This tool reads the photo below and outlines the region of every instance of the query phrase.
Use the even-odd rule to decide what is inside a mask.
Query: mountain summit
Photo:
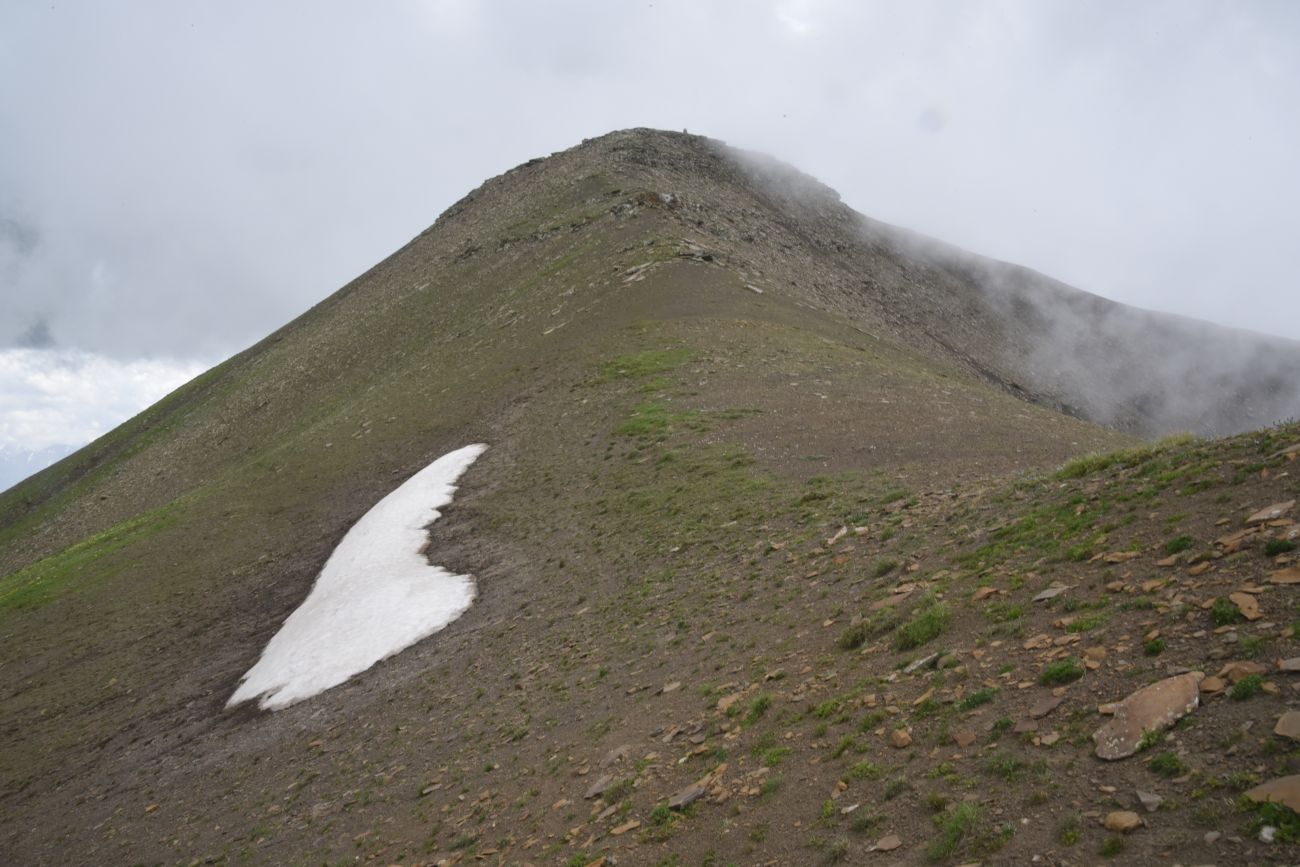
[[[297,319],[65,460],[0,495],[1,860],[7,863],[199,862],[802,863],[884,850],[909,860],[1033,856],[1076,841],[1156,859],[1201,857],[1206,823],[1254,848],[1258,828],[1300,821],[1277,805],[1239,815],[1219,802],[1289,769],[1291,758],[1267,737],[1291,687],[1271,660],[1299,656],[1292,627],[1296,427],[1242,433],[1300,415],[1300,344],[1129,308],[863,217],[825,186],[783,164],[694,135],[630,129],[518,167],[476,188],[407,245]],[[273,713],[228,702],[354,524],[433,460],[476,442],[488,445],[427,537],[430,560],[477,583],[474,603],[441,631],[328,690]],[[1138,731],[1151,771],[1117,724],[1094,752],[1098,707],[1193,670],[1203,675],[1148,693],[1180,698],[1179,712]],[[1140,790],[1159,811],[1110,821]],[[1115,720],[1144,719],[1137,698]]]

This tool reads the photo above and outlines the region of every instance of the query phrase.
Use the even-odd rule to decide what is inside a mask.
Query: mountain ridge
[[[509,860],[559,863],[615,842],[630,864],[720,847],[742,861],[766,850],[755,825],[737,840],[655,810],[659,801],[725,761],[761,790],[781,738],[795,744],[801,776],[755,803],[770,825],[775,804],[814,828],[826,791],[854,776],[828,759],[819,728],[885,691],[924,694],[923,677],[949,699],[935,714],[946,723],[980,678],[1001,684],[996,707],[1018,713],[1015,685],[987,665],[986,615],[964,602],[979,584],[1015,600],[1057,579],[1093,588],[1108,565],[1088,562],[1132,543],[1147,557],[1177,528],[1209,547],[1216,522],[1295,489],[1276,451],[1296,437],[1292,427],[1222,442],[1149,444],[1084,419],[1099,392],[1061,390],[1058,367],[1033,368],[1043,312],[1023,297],[1041,284],[1005,286],[1006,310],[989,301],[976,266],[908,247],[879,226],[863,239],[857,216],[824,187],[696,136],[639,130],[614,133],[487,180],[402,248],[306,313],[85,449],[0,496],[0,627],[5,635],[0,725],[13,746],[0,765],[0,810],[13,830],[0,848],[14,863],[89,862],[103,845],[125,860],[287,860],[372,854],[418,862],[510,851]],[[275,714],[223,709],[238,679],[305,595],[337,541],[369,507],[431,460],[473,441],[490,445],[429,537],[438,563],[479,581],[480,600],[443,631],[325,694]],[[1205,589],[1172,585],[1150,608],[1106,609],[1118,632],[1159,609],[1186,660],[1204,664],[1177,592],[1205,601]],[[938,621],[943,610],[954,666],[895,671],[911,662],[911,622]],[[1218,414],[1284,393],[1283,384],[1255,381],[1247,391],[1199,392]],[[871,706],[849,751],[906,775],[867,737],[883,724]],[[627,745],[614,791],[581,798],[607,753]],[[1083,686],[1098,697],[1148,669],[1102,667]],[[1218,576],[1262,576],[1261,553],[1212,566]],[[1034,695],[1039,660],[1017,650],[1012,668]],[[782,835],[770,855],[787,863],[807,856],[803,841]],[[867,621],[874,631],[843,657],[835,635]],[[1028,606],[1027,622],[1068,635],[1047,606]],[[604,827],[636,815],[645,830],[620,841]],[[1165,415],[1133,404],[1132,430]],[[1119,451],[1120,457],[1070,465],[1082,454]],[[928,821],[894,816],[914,836]],[[852,692],[823,718],[813,708]]]

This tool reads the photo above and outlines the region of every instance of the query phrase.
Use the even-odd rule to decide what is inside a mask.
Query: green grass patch
[[[1071,657],[1066,659],[1053,663],[1043,670],[1039,677],[1039,684],[1047,686],[1064,685],[1080,679],[1084,674],[1084,668],[1077,658]]]
[[[895,639],[895,646],[900,652],[920,647],[942,634],[948,629],[950,617],[946,606],[938,602],[934,602],[919,609],[908,622],[898,627]]]
[[[693,352],[686,348],[671,348],[647,350],[623,355],[601,365],[597,378],[598,383],[627,379],[637,379],[669,371],[692,359]]]
[[[1167,555],[1173,555],[1188,549],[1195,543],[1191,536],[1183,534],[1175,537],[1167,541],[1162,548]]]
[[[1252,674],[1244,677],[1232,686],[1229,692],[1230,698],[1237,701],[1243,701],[1253,697],[1262,691],[1264,680],[1263,676],[1259,674]]]
[[[1168,778],[1179,777],[1186,773],[1189,769],[1185,762],[1174,752],[1166,751],[1153,757],[1149,765],[1150,769],[1161,776]]]
[[[174,519],[170,514],[169,505],[123,522],[0,579],[0,618],[11,612],[39,607],[62,593],[85,586],[89,581],[107,579],[127,565],[111,561],[110,555],[130,544],[143,540],[171,524]]]

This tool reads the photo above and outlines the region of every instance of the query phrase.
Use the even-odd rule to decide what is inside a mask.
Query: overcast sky
[[[479,182],[523,161],[624,126],[686,128],[785,159],[837,189],[858,210],[1126,302],[1300,339],[1300,293],[1293,260],[1300,229],[1300,3],[1278,2],[932,2],[836,0],[509,2],[57,2],[0,5],[0,489],[45,458],[106,430],[194,373],[267,334],[398,247]]]

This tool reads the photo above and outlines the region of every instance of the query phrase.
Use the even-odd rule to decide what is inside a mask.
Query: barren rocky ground
[[[1057,380],[1030,381],[993,350],[1024,338],[1025,321],[1000,321],[957,268],[871,238],[853,248],[843,213],[816,197],[792,201],[735,180],[700,139],[642,132],[612,135],[488,182],[411,244],[294,323],[70,459],[0,497],[0,860],[5,863],[752,864],[861,863],[1288,863],[1297,859],[1296,736],[1298,426],[1276,425],[1226,438],[1138,438],[1160,414],[1143,405],[1121,426],[1097,425]],[[479,600],[445,630],[333,690],[274,714],[223,705],[352,521],[431,458],[476,440],[490,445],[430,534],[434,562],[477,577]],[[1206,412],[1231,416],[1231,396]]]

